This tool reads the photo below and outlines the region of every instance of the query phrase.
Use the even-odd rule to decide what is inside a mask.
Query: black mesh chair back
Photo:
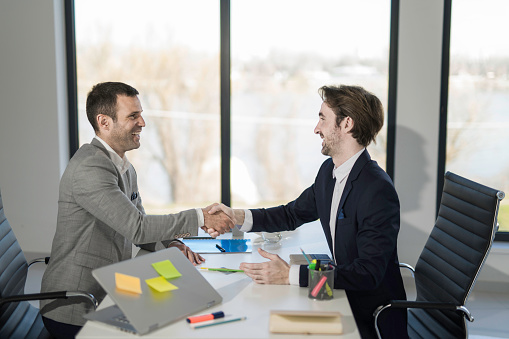
[[[447,171],[438,216],[435,225],[415,267],[416,301],[437,302],[450,302],[460,306],[465,304],[489,252],[497,229],[497,218],[499,202],[503,197],[504,193],[469,180]],[[408,329],[410,338],[467,338],[467,330],[465,318],[461,312],[432,309],[420,309],[410,308],[408,316]]]
[[[8,221],[5,215],[0,191],[0,298],[4,298],[9,296],[24,294],[24,288],[28,271],[28,264]],[[34,307],[27,301],[22,301],[3,304],[0,308],[0,338],[48,338],[50,337],[43,324],[38,308]]]

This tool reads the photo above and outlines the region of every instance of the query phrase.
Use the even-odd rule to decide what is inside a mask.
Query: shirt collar
[[[362,153],[364,152],[365,148],[364,148],[354,155],[341,165],[338,167],[333,169],[332,173],[332,177],[334,178],[338,178],[340,182],[347,178],[353,167],[355,163]]]
[[[95,138],[103,144],[103,145],[109,153],[112,161],[117,169],[120,173],[122,175],[126,172],[130,165],[130,163],[125,155],[122,159],[106,142],[96,135],[95,134]]]

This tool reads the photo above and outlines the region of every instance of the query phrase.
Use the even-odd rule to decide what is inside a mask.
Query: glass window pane
[[[75,0],[77,55],[79,126],[80,145],[91,141],[94,132],[86,117],[85,107],[86,95],[94,84],[105,81],[119,81],[127,83],[138,89],[147,127],[143,130],[140,149],[128,152],[127,156],[137,170],[140,190],[147,213],[168,213],[190,207],[202,206],[220,200],[219,75],[219,1],[201,0],[171,1],[167,0]]]
[[[507,192],[509,191],[509,154],[507,147],[509,140],[509,67],[509,44],[505,43],[509,29],[509,22],[506,18],[509,8],[509,2],[502,0],[488,0],[480,2],[473,0],[464,0],[452,2],[451,41],[447,134],[447,146],[446,169],[470,179]],[[509,232],[509,205],[507,199],[502,201],[499,213],[500,231]]]
[[[390,1],[371,0],[353,1],[321,0],[314,1],[292,0],[233,0],[231,5],[232,95],[232,147],[231,174],[232,205],[239,207],[270,206],[294,200],[306,187],[311,185],[322,162],[326,159],[321,153],[321,138],[313,133],[321,103],[317,88],[326,85],[359,85],[376,94],[387,109],[389,40],[390,34]],[[386,125],[377,137],[377,144],[369,147],[370,154],[384,169],[386,150]]]

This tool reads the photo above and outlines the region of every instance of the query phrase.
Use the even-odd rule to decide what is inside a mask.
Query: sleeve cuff
[[[296,286],[300,286],[299,281],[300,270],[300,266],[298,265],[292,265],[290,266],[289,277],[289,284],[292,285]]]
[[[201,208],[197,208],[195,209],[197,214],[198,220],[198,229],[204,226],[204,217],[203,212]]]
[[[245,212],[244,223],[241,225],[237,225],[238,229],[243,232],[250,232],[253,226],[253,218],[252,213],[249,209],[245,209],[244,212]]]

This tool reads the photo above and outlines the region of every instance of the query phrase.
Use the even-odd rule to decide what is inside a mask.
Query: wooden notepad
[[[289,333],[312,334],[342,334],[343,331],[340,312],[301,311],[291,311],[275,310],[270,312],[269,328],[271,333]]]

